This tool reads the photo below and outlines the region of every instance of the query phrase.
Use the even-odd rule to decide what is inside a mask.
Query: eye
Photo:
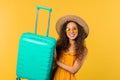
[[[70,28],[66,28],[66,31],[70,31]]]
[[[75,32],[78,32],[78,29],[76,28],[71,29]]]
[[[73,30],[77,30],[77,28],[73,28]]]

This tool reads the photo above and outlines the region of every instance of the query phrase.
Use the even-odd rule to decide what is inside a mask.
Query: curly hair
[[[84,30],[82,26],[77,23],[73,21],[68,21],[64,23],[62,28],[60,32],[59,39],[57,40],[57,44],[56,48],[58,57],[56,58],[59,58],[61,51],[68,51],[68,49],[70,46],[69,39],[66,34],[66,27],[68,23],[73,22],[77,25],[78,31],[78,36],[74,39],[75,41],[75,51],[77,54],[75,55],[83,55],[83,52],[86,47],[84,43],[85,43],[85,39],[87,36],[87,35]]]

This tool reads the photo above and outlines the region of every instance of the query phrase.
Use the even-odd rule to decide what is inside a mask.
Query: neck
[[[74,45],[75,41],[73,40],[69,40],[70,44],[73,45]]]
[[[75,52],[75,41],[73,40],[69,40],[70,44],[70,46],[68,50],[70,51],[68,52]]]

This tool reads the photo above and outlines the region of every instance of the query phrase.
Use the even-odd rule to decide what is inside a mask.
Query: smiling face
[[[69,22],[66,27],[66,34],[67,36],[70,40],[74,40],[78,35],[78,31],[77,24],[73,22]]]

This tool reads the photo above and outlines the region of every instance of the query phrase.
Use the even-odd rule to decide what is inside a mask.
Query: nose
[[[74,30],[70,30],[71,33],[74,33]]]

